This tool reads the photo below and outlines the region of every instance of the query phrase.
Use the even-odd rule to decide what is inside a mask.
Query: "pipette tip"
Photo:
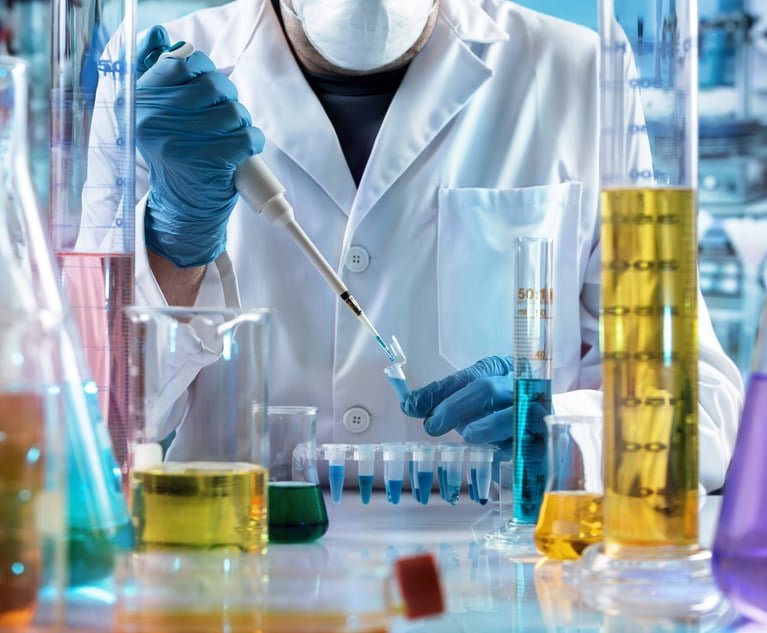
[[[392,352],[383,339],[380,335],[375,335],[375,340],[379,345],[386,353],[388,357],[389,361],[395,361],[396,355]]]

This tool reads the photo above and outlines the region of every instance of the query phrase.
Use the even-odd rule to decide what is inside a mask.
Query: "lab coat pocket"
[[[554,256],[553,286],[554,290],[554,367],[564,366],[574,361],[572,355],[580,353],[580,345],[574,345],[573,335],[579,341],[579,332],[571,333],[579,321],[579,239],[581,183],[567,182],[559,184],[511,189],[439,189],[437,272],[439,338],[440,354],[456,368],[464,367],[487,355],[513,355],[514,264],[513,240],[517,237],[545,237],[553,240]]]

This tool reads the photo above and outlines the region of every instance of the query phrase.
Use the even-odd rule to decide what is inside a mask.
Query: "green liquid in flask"
[[[311,542],[324,535],[329,525],[327,512],[321,489],[316,483],[285,481],[285,482],[269,482],[268,504],[269,540],[273,542],[292,543]]]

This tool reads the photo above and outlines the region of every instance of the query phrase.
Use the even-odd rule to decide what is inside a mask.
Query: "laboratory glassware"
[[[139,631],[165,631],[169,633],[190,633],[204,631],[283,633],[386,633],[397,618],[419,619],[444,612],[443,591],[435,560],[429,553],[403,557],[393,563],[363,557],[352,552],[327,550],[318,543],[271,549],[257,558],[230,550],[137,553],[127,559],[117,575],[118,597],[114,622],[117,633],[133,633]]]
[[[466,448],[467,457],[468,461],[467,466],[467,471],[470,493],[470,497],[482,506],[488,503],[492,477],[492,467],[495,454],[498,450],[498,447],[487,445],[468,445]]]
[[[239,165],[234,175],[234,184],[242,198],[256,214],[261,214],[274,225],[285,229],[326,282],[374,338],[376,342],[386,354],[389,361],[395,361],[395,354],[388,346],[355,298],[335,271],[295,219],[294,210],[285,197],[286,190],[259,156],[251,156]],[[179,46],[158,52],[157,59],[168,57],[182,59],[192,54],[195,50],[192,42],[184,42]]]
[[[412,493],[417,502],[423,505],[428,505],[432,489],[434,473],[434,462],[436,450],[435,446],[426,442],[414,442],[409,445],[409,449],[411,453],[411,459],[409,463],[409,470]]]
[[[17,157],[14,148],[25,146],[26,127],[19,125],[18,106],[25,103],[24,67],[20,60],[4,57],[0,59],[0,194],[3,202],[0,206],[0,377],[0,628],[23,631],[34,615],[42,589],[50,589],[56,620],[63,615],[60,611],[66,559],[63,536],[66,495],[66,463],[62,449],[63,401],[61,386],[60,315],[44,309],[38,302],[33,272],[20,248],[24,243],[18,238],[20,218],[14,207],[19,201],[15,192],[19,169],[28,176],[25,152]]]
[[[341,502],[343,492],[345,476],[345,463],[351,446],[347,444],[328,444],[321,445],[320,456],[328,462],[328,477],[332,502],[335,506]]]
[[[359,444],[353,446],[353,456],[357,464],[359,490],[362,503],[366,505],[370,503],[373,489],[375,456],[379,446],[375,444]]]
[[[392,336],[391,343],[389,347],[393,354],[393,358],[390,359],[390,363],[384,368],[384,372],[392,387],[402,402],[410,394],[410,390],[404,370],[404,366],[407,360],[396,336]]]
[[[60,319],[61,387],[65,402],[65,437],[69,462],[67,525],[69,557],[69,584],[78,585],[107,576],[112,568],[114,553],[132,546],[132,529],[110,441],[97,404],[95,384],[89,377],[76,326],[59,287],[56,269],[41,222],[27,165],[26,124],[27,119],[25,66],[18,58],[0,57],[0,71],[6,79],[1,90],[7,98],[3,100],[4,117],[16,122],[7,129],[19,130],[2,139],[0,158],[8,175],[7,210],[13,222],[11,234],[16,252],[31,275],[36,304]]]
[[[268,518],[270,542],[285,542],[296,543],[313,541],[324,535],[329,525],[327,512],[317,470],[317,457],[316,434],[317,408],[309,406],[284,406],[268,405],[269,455]],[[262,415],[258,405],[254,409],[254,415]]]
[[[587,546],[599,542],[602,537],[602,513],[601,509],[603,492],[602,463],[602,418],[598,417],[546,415],[548,470],[544,498],[534,536],[536,547],[544,557],[561,560],[578,558]]]
[[[62,282],[81,336],[81,341],[97,390],[102,415],[107,423],[116,457],[125,478],[130,430],[127,362],[130,337],[129,322],[121,308],[134,303],[135,179],[134,98],[135,0],[55,0],[51,4],[51,178],[49,226],[52,245],[60,266]],[[107,215],[112,219],[106,223],[95,220]]]
[[[552,412],[551,389],[552,367],[552,325],[554,292],[552,280],[553,243],[551,239],[532,237],[514,239],[516,285],[514,320],[514,387],[515,399],[514,432],[515,441],[514,450],[515,479],[513,523],[520,526],[535,526],[543,497],[546,478],[545,447],[546,428],[543,420],[544,415]]]
[[[439,460],[437,469],[440,494],[441,498],[452,505],[457,504],[459,500],[462,482],[462,475],[465,447],[462,445],[453,445],[441,444],[439,447]]]
[[[132,401],[131,410],[136,429],[131,448],[131,507],[138,547],[182,546],[205,547],[234,546],[249,551],[261,551],[268,541],[267,508],[268,419],[266,412],[269,310],[260,309],[127,307],[125,311],[136,329],[131,346],[130,369]]]
[[[406,445],[403,443],[383,443],[381,447],[384,475],[384,482],[387,500],[394,505],[398,505],[400,501],[404,477]]]
[[[666,3],[644,0],[629,4],[600,0],[601,63],[600,68],[601,129],[600,142],[602,296],[600,316],[600,340],[603,359],[604,422],[604,457],[603,542],[586,549],[581,559],[588,595],[606,608],[644,613],[651,607],[661,614],[683,614],[713,607],[720,599],[710,572],[710,555],[698,546],[698,402],[696,224],[697,148],[697,3],[693,0]],[[643,589],[650,583],[658,589],[650,595]]]
[[[712,565],[717,584],[735,608],[749,618],[767,624],[767,579],[764,573],[767,563],[767,463],[764,456],[767,445],[767,301],[763,307],[758,341],[755,349],[744,409],[733,454],[726,478],[724,496],[714,543]]]

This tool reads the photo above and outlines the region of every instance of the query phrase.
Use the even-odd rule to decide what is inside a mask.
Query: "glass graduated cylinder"
[[[606,552],[625,546],[661,546],[696,547],[698,537],[697,516],[698,447],[697,428],[697,277],[694,191],[687,189],[606,189],[602,194],[602,335],[605,415],[605,493],[604,508]]]
[[[92,378],[96,381],[102,414],[111,435],[111,441],[125,484],[127,480],[128,443],[131,437],[127,383],[129,324],[121,309],[134,303],[135,185],[134,93],[135,78],[135,3],[130,0],[103,0],[95,12],[91,3],[53,4],[51,11],[51,138],[51,178],[49,227],[52,245],[62,272],[62,282],[77,324]]]
[[[514,420],[515,429],[514,462],[515,473],[514,482],[513,522],[522,525],[534,525],[537,521],[546,481],[546,429],[543,417],[552,412],[551,393],[552,363],[552,322],[554,295],[552,276],[553,243],[549,238],[518,238],[514,240],[516,287],[516,302],[514,316],[514,389],[515,397]]]

